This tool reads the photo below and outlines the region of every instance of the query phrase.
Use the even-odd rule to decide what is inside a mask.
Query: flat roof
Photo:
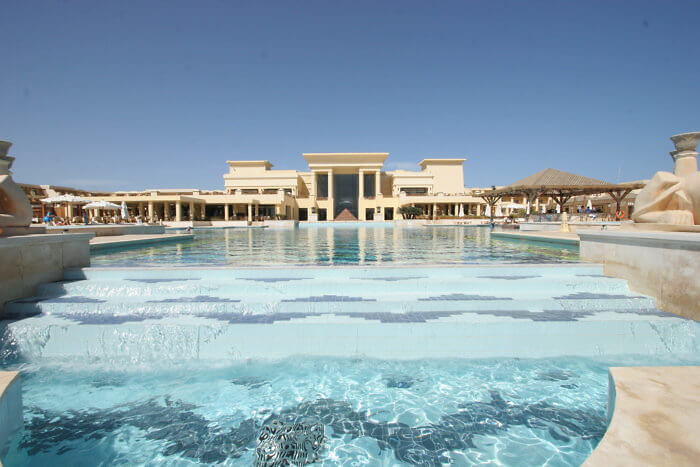
[[[274,165],[267,160],[238,160],[234,161],[228,160],[226,161],[229,165],[246,166],[264,166],[269,169]]]
[[[467,158],[427,158],[422,160],[417,164],[421,167],[430,163],[444,163],[461,164],[465,162]]]

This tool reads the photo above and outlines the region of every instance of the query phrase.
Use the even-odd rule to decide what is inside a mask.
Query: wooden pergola
[[[494,207],[503,197],[512,196],[521,196],[526,198],[528,205],[541,196],[545,196],[553,198],[563,213],[565,203],[575,196],[608,193],[616,203],[616,211],[620,211],[622,202],[633,190],[643,188],[646,184],[642,182],[634,182],[619,184],[613,184],[583,176],[548,168],[505,187],[484,191],[478,195],[490,206],[491,220],[493,220]]]

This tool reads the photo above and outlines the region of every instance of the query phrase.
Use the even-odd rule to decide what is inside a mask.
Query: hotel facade
[[[268,160],[249,160],[227,161],[229,169],[224,175],[224,189],[212,191],[193,189],[155,189],[95,194],[87,197],[119,204],[125,201],[132,214],[163,222],[218,221],[294,220],[305,221],[379,221],[401,219],[400,207],[417,205],[428,217],[483,215],[486,202],[464,187],[463,170],[464,158],[432,158],[419,161],[419,171],[384,171],[384,165],[389,153],[307,153],[303,155],[309,167],[308,171],[276,170]]]
[[[401,208],[407,206],[419,207],[422,219],[488,217],[491,213],[482,195],[497,187],[481,188],[465,188],[463,172],[464,158],[426,158],[418,163],[419,171],[383,170],[388,153],[304,153],[309,171],[276,170],[268,160],[247,160],[227,161],[229,171],[223,175],[224,186],[222,190],[184,189],[151,189],[136,191],[99,192],[47,185],[20,184],[31,201],[35,222],[40,222],[48,211],[69,220],[82,215],[81,205],[44,205],[40,199],[61,194],[72,194],[95,201],[104,200],[121,206],[124,202],[131,216],[176,227],[203,225],[236,225],[255,222],[295,221],[308,222],[339,221],[381,221],[402,220]],[[568,213],[580,212],[590,205],[599,212],[614,216],[616,203],[609,194],[602,193],[586,196],[574,196],[563,206]],[[525,211],[529,199],[522,196],[503,196],[494,206],[494,217],[507,216],[516,211]],[[529,201],[530,213],[556,212],[556,200],[543,194]],[[622,207],[629,218],[638,190],[632,190]],[[112,217],[117,213],[107,210],[89,209],[89,217]],[[568,180],[582,177],[551,169],[547,169],[535,175],[553,172]]]

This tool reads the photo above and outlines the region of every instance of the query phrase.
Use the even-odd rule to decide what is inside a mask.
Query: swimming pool
[[[165,265],[208,266],[235,266],[379,264],[465,264],[501,262],[535,263],[569,262],[578,260],[578,247],[505,241],[490,238],[490,228],[471,226],[461,227],[395,227],[390,223],[363,223],[358,225],[322,226],[307,224],[296,229],[248,228],[208,229],[194,229],[195,239],[190,241],[137,248],[107,250],[93,253],[91,260],[92,266],[161,266]]]
[[[625,281],[604,276],[602,266],[579,263],[576,248],[491,240],[488,229],[479,227],[397,228],[382,224],[375,226],[311,226],[294,230],[250,229],[196,230],[196,240],[179,244],[108,251],[92,256],[96,267],[68,270],[63,281],[41,285],[36,296],[7,304],[5,320],[0,322],[0,369],[21,369],[25,425],[2,457],[6,465],[70,465],[89,464],[270,465],[285,456],[302,465],[423,465],[493,463],[504,465],[579,465],[592,451],[606,430],[607,368],[612,365],[698,364],[698,323],[659,311],[653,298],[631,292]]]
[[[9,466],[146,464],[191,465],[252,465],[257,461],[256,447],[261,430],[277,421],[288,427],[287,439],[318,439],[320,444],[309,449],[312,459],[323,465],[422,465],[494,463],[501,465],[579,465],[589,455],[606,430],[607,367],[612,364],[686,363],[677,359],[568,359],[428,360],[405,362],[365,359],[324,359],[296,358],[272,362],[250,362],[218,367],[140,368],[54,366],[24,369],[25,428],[16,437],[4,462]],[[287,443],[287,450],[302,449]]]

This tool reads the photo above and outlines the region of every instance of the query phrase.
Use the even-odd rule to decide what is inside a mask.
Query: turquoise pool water
[[[287,359],[275,362],[249,362],[228,366],[129,370],[111,367],[31,366],[24,367],[25,428],[17,435],[4,461],[7,466],[86,465],[255,465],[258,434],[276,420],[285,423],[296,437],[322,433],[320,444],[310,451],[317,465],[467,465],[471,464],[577,466],[592,452],[606,429],[607,369],[610,364],[688,363],[678,360],[624,358],[614,360],[576,359],[429,360],[406,362],[359,359]]]
[[[109,250],[94,253],[91,260],[93,266],[185,265],[192,266],[232,265],[265,266],[271,265],[416,264],[466,264],[502,262],[525,263],[544,263],[578,261],[578,248],[559,245],[498,240],[490,238],[490,229],[486,227],[395,227],[391,224],[381,223],[377,225],[368,224],[334,227],[303,226],[297,229],[252,229],[242,228],[220,229],[194,229],[196,238],[192,241],[134,248]]]
[[[609,365],[698,364],[698,324],[658,310],[655,299],[631,292],[625,281],[604,276],[602,266],[579,263],[577,249],[491,239],[488,229],[476,227],[402,228],[381,225],[306,227],[295,230],[250,229],[196,230],[197,240],[160,246],[109,251],[92,256],[97,267],[68,270],[63,281],[40,285],[36,296],[8,303],[0,327],[0,369],[21,369],[25,426],[0,453],[4,465],[274,465],[284,457],[302,465],[579,465],[589,455],[605,432]]]

